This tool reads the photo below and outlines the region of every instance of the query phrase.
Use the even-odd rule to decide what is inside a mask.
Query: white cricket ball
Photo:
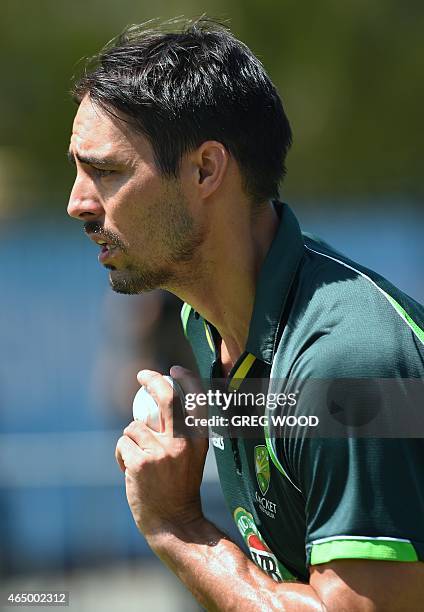
[[[160,431],[160,411],[158,405],[154,399],[149,393],[143,385],[137,392],[134,398],[133,405],[133,414],[134,420],[139,420],[144,422],[152,429],[156,431]],[[184,403],[184,393],[180,385],[169,376],[164,376],[164,377],[176,392],[180,398]]]

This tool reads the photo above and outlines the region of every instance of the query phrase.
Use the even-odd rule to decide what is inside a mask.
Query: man
[[[290,392],[290,379],[301,381],[300,395],[309,393],[302,381],[329,379],[421,379],[424,373],[424,315],[421,307],[381,278],[349,261],[322,243],[303,236],[289,207],[276,201],[292,134],[279,97],[258,59],[226,29],[204,19],[173,31],[132,27],[101,53],[95,65],[81,79],[74,90],[78,105],[68,154],[78,170],[68,209],[70,215],[84,222],[87,235],[102,248],[98,259],[109,271],[113,290],[132,294],[163,287],[186,301],[181,317],[204,379],[226,378],[226,389],[237,395],[251,378],[279,380],[279,390]],[[117,443],[116,457],[125,475],[127,497],[136,524],[155,553],[175,572],[204,607],[211,610],[418,610],[424,595],[423,481],[417,476],[423,449],[418,440],[339,437],[278,436],[278,431],[265,431],[258,440],[236,438],[226,426],[214,428],[213,439],[222,487],[230,510],[254,562],[202,515],[199,491],[208,443],[200,437],[172,437],[172,389],[158,372],[142,371],[138,377],[160,405],[164,431],[156,432],[139,422],[130,423]],[[202,387],[194,375],[178,365],[169,371],[187,393],[198,393]],[[327,408],[321,391],[307,402],[323,418]]]

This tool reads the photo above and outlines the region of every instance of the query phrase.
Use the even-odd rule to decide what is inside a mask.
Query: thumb
[[[184,393],[184,401],[183,418],[180,424],[180,432],[182,432],[184,437],[192,438],[194,443],[200,447],[205,454],[208,446],[209,431],[207,425],[201,424],[197,424],[188,426],[187,422],[184,420],[187,415],[191,415],[195,419],[206,419],[208,415],[208,405],[206,401],[207,397],[205,391],[202,380],[197,374],[179,365],[170,367],[170,374],[175,381],[180,385]],[[201,402],[198,396],[203,396]]]
[[[188,369],[178,365],[175,365],[170,368],[170,374],[173,379],[175,379],[182,388],[185,394],[190,393],[204,393],[204,388],[201,380],[199,376],[195,373]]]

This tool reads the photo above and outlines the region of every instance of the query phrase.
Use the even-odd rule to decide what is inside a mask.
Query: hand
[[[172,411],[173,389],[160,373],[144,370],[137,375],[139,383],[144,385],[158,404],[161,413],[162,431],[156,432],[140,421],[133,421],[125,429],[117,444],[115,456],[120,467],[125,474],[126,492],[129,505],[137,526],[146,538],[158,532],[171,529],[176,526],[182,526],[202,518],[200,495],[200,487],[208,445],[208,440],[197,438],[173,438]],[[200,382],[194,374],[179,366],[174,366],[170,372],[186,393],[196,393],[203,392]]]

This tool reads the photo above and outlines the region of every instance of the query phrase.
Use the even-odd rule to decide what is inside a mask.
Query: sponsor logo
[[[242,507],[238,507],[233,514],[234,519],[248,549],[253,562],[276,582],[280,582],[284,580],[295,580],[295,577],[283,566],[279,562],[265,542],[254,522],[253,516]]]
[[[215,432],[211,431],[211,435],[210,438],[213,446],[221,450],[224,450],[224,440],[223,436],[220,435]]]

